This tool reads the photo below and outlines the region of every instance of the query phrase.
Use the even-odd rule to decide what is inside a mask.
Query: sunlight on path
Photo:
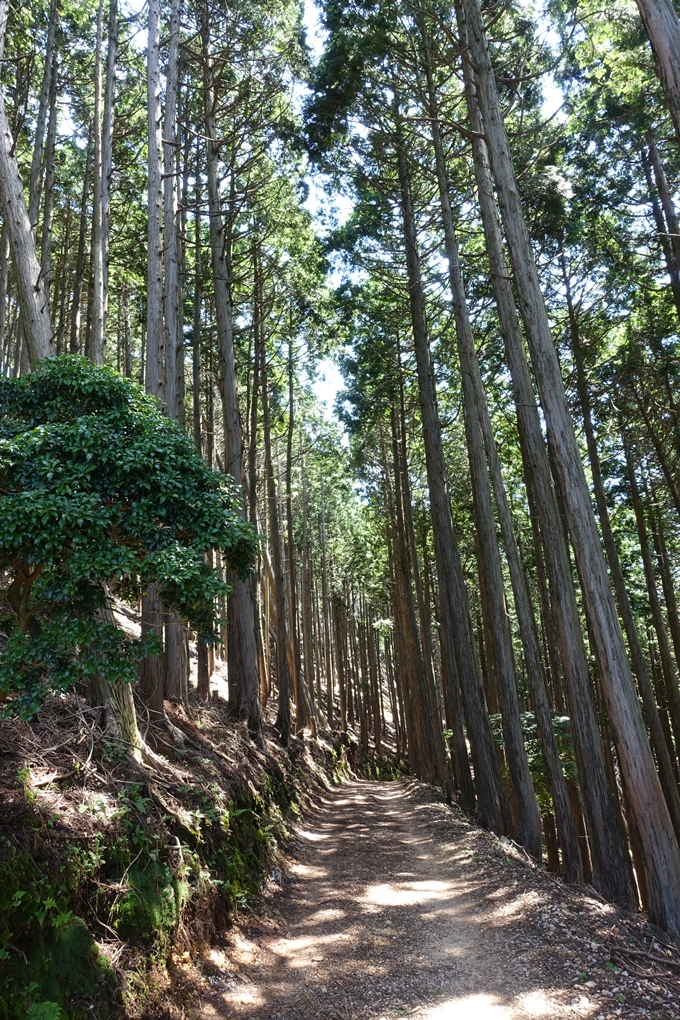
[[[257,1020],[477,1020],[597,1020],[602,1016],[581,985],[558,976],[527,940],[526,907],[543,908],[550,890],[509,867],[485,872],[479,857],[478,830],[440,804],[419,801],[406,782],[382,783],[356,781],[323,794],[317,808],[296,831],[297,845],[283,893],[273,898],[278,922],[266,929],[245,930],[232,939],[229,963],[215,980],[212,1002],[203,1004],[202,1018]]]
[[[513,1015],[511,1011],[497,1004],[491,996],[485,995],[476,995],[458,999],[452,1000],[425,1011],[419,1011],[418,1016],[427,1020],[509,1020]]]

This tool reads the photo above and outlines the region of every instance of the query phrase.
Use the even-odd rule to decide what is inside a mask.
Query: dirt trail
[[[212,950],[210,990],[201,1004],[200,1019],[228,1017],[297,1020],[346,1020],[411,1016],[418,1020],[513,1020],[523,1018],[679,1017],[676,980],[665,977],[639,978],[609,963],[612,944],[631,944],[644,934],[645,925],[524,865],[514,849],[468,823],[462,815],[433,800],[419,784],[356,781],[329,792],[299,827],[284,888],[274,899],[275,930],[266,923],[234,932],[225,951]]]

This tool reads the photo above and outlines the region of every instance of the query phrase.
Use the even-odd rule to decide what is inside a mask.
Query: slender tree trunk
[[[51,284],[51,266],[54,207],[55,159],[57,118],[58,70],[58,59],[55,54],[52,67],[52,79],[50,87],[49,113],[46,148],[45,153],[45,171],[43,221],[41,241],[41,267],[44,280],[45,290],[49,301]]]
[[[680,796],[674,779],[671,763],[644,654],[637,630],[609,517],[600,461],[594,430],[586,371],[578,321],[573,304],[565,260],[563,254],[561,260],[576,372],[577,389],[590,461],[594,492],[603,539],[620,614],[625,630],[634,671],[637,679],[653,746],[657,759],[660,779],[677,838],[680,838]]]
[[[80,350],[80,335],[81,313],[83,281],[85,276],[86,250],[89,193],[92,159],[92,128],[90,127],[88,135],[85,169],[81,199],[78,248],[74,275],[69,348],[70,354],[78,354]]]
[[[4,96],[0,89],[0,200],[5,228],[8,232],[20,304],[25,342],[30,361],[35,362],[54,355],[55,351],[49,311],[48,295],[36,254],[34,237],[25,202],[23,184],[16,159],[14,142],[10,129],[5,107]],[[0,60],[4,49],[8,9],[7,0],[0,0]]]
[[[101,334],[99,344],[101,348],[102,363],[105,363],[106,347],[106,332],[109,298],[109,262],[111,187],[113,170],[114,115],[118,32],[118,0],[109,0],[107,53],[104,86],[104,97],[101,136],[101,237],[102,299]]]
[[[512,640],[505,601],[504,584],[486,463],[496,452],[469,316],[450,201],[447,172],[438,116],[438,108],[427,46],[427,37],[423,27],[422,34],[425,47],[430,120],[437,174],[462,383],[467,451],[471,476],[476,537],[479,551],[478,569],[483,609],[488,625],[490,651],[499,690],[505,749],[518,818],[518,840],[533,858],[540,861],[542,849],[541,821],[524,744],[512,649]],[[498,463],[495,475],[497,486],[500,479],[500,467]],[[513,535],[507,537],[513,549],[515,545]]]
[[[102,238],[103,227],[102,204],[102,179],[103,175],[102,154],[102,58],[103,42],[104,0],[99,0],[96,27],[95,50],[93,134],[93,198],[92,221],[92,320],[87,339],[87,356],[94,364],[103,365],[105,358],[104,269]]]
[[[9,273],[9,231],[3,227],[0,239],[0,374],[4,375],[9,373],[11,331],[6,330],[7,318],[7,304]]]
[[[427,679],[413,596],[413,582],[407,529],[404,511],[405,499],[402,458],[399,450],[396,409],[391,411],[394,490],[393,550],[395,571],[395,614],[397,621],[396,643],[399,669],[407,702],[411,725],[408,735],[409,759],[413,771],[426,782],[439,783],[446,790],[446,777],[441,760],[445,756],[441,735],[441,723],[432,716],[427,693]],[[385,463],[386,481],[389,485],[389,477]],[[441,751],[437,746],[437,741],[441,741]]]
[[[653,539],[662,586],[676,663],[680,664],[680,619],[666,540],[665,540],[663,524],[656,495],[657,490],[653,489],[651,493],[655,509],[651,516],[651,523]]]
[[[153,395],[161,399],[163,386],[163,283],[162,272],[163,250],[162,224],[161,113],[160,34],[160,0],[149,0],[148,11],[147,97],[148,107],[148,253],[146,355],[145,389]]]
[[[163,370],[162,317],[162,269],[161,172],[160,153],[161,139],[160,82],[160,0],[149,0],[148,21],[147,77],[148,149],[148,261],[145,369],[145,391],[158,398],[162,397]],[[140,665],[140,689],[150,712],[159,720],[163,715],[163,701],[165,681],[165,655],[149,655]],[[142,629],[161,637],[164,629],[164,615],[158,588],[155,584],[149,586],[146,595],[142,600]],[[97,189],[96,157],[93,188]],[[95,132],[99,129],[95,119]]]
[[[430,350],[407,162],[402,143],[397,140],[403,226],[409,281],[409,292],[428,479],[442,611],[442,662],[449,665],[453,648],[462,692],[467,731],[473,760],[477,798],[477,815],[479,823],[497,832],[505,830],[503,802],[505,798],[489,722],[483,703],[480,668],[474,642],[457,538],[452,518],[432,362]]]
[[[673,933],[680,934],[680,851],[654,764],[620,628],[588,488],[569,411],[547,312],[540,287],[504,125],[478,0],[465,0],[467,39],[475,71],[487,142],[507,235],[515,281],[532,354],[532,358],[565,506],[576,559],[581,568],[585,607],[593,633],[603,691],[616,739],[619,759],[648,864],[651,918]],[[629,860],[623,845],[620,865],[611,857],[607,866],[627,879],[620,899],[632,901]]]
[[[282,538],[280,528],[278,497],[272,457],[269,397],[266,358],[263,356],[261,368],[261,390],[263,425],[263,435],[265,454],[265,469],[267,486],[269,517],[269,543],[271,550],[275,590],[276,624],[276,666],[279,700],[276,724],[283,746],[287,745],[291,730],[290,700],[291,690],[291,682],[290,669],[287,656],[287,619],[285,599],[285,580],[282,555]]]
[[[676,667],[674,663],[657,589],[644,509],[634,467],[629,441],[622,426],[622,434],[627,473],[636,522],[652,620],[656,634],[661,668],[668,694],[676,742],[680,748],[680,692],[678,686]]]
[[[293,676],[293,689],[296,708],[296,729],[299,731],[309,724],[304,697],[302,690],[303,681],[301,670],[300,645],[298,627],[298,612],[296,574],[296,560],[294,538],[292,498],[292,475],[293,441],[295,422],[293,341],[291,328],[288,344],[288,372],[289,406],[286,451],[286,509],[288,585],[290,604],[290,633],[293,646],[294,669]]]
[[[645,134],[657,189],[661,203],[667,227],[668,239],[670,243],[676,267],[680,270],[680,226],[671,193],[653,131],[651,129]]]
[[[203,10],[201,31],[203,52],[204,100],[211,244],[218,342],[220,357],[220,385],[222,396],[225,436],[225,473],[229,473],[239,486],[243,487],[243,443],[239,410],[229,275],[225,259],[225,240],[219,180],[219,150],[216,140],[215,99],[210,51],[210,37],[207,11]],[[240,716],[247,720],[250,734],[257,743],[261,742],[261,709],[259,697],[259,677],[253,600],[249,583],[234,577],[231,599],[231,616],[233,623],[230,671],[239,677],[241,692]],[[245,506],[240,509],[245,517]]]
[[[583,788],[595,886],[612,898],[632,890],[632,874],[627,880],[628,860],[616,819],[615,807],[608,784],[570,564],[530,375],[526,359],[494,200],[482,123],[470,70],[466,64],[466,95],[473,132],[473,155],[492,281],[513,388],[529,504],[536,507],[537,516],[532,513],[532,526],[547,639],[554,682],[558,682],[562,665],[567,683],[574,745],[580,781]],[[623,878],[611,869],[611,859],[623,862]],[[544,554],[551,590],[549,599],[542,571]],[[558,639],[559,657],[554,646],[553,625]],[[586,850],[580,857],[590,871]]]
[[[333,692],[334,684],[334,679],[331,635],[332,631],[330,623],[331,613],[331,608],[327,556],[326,528],[325,519],[325,494],[322,486],[321,499],[321,532],[320,539],[322,558],[322,615],[325,653],[326,661],[326,712],[329,729],[333,730],[334,716]]]
[[[179,144],[177,138],[177,99],[179,79],[179,50],[180,16],[179,0],[172,0],[170,12],[168,56],[167,60],[163,141],[163,239],[164,283],[163,303],[164,323],[164,339],[163,344],[165,356],[164,395],[167,415],[177,421],[179,415],[179,400],[177,371],[178,351],[181,332],[180,307],[180,289],[178,255],[178,182],[175,170],[176,148]]]
[[[57,12],[58,0],[51,0],[48,21],[48,29],[44,61],[43,76],[37,111],[34,144],[29,181],[29,192],[28,215],[31,229],[35,240],[37,226],[39,215],[41,188],[43,173],[43,158],[45,138],[45,131],[48,115],[53,63],[55,54],[55,38],[57,24],[59,20]]]
[[[197,165],[196,174],[196,203],[194,220],[195,230],[194,267],[195,271],[194,282],[194,304],[192,350],[192,402],[194,443],[200,455],[202,450],[201,407],[201,346],[203,295],[202,260],[202,228],[200,208],[201,199],[200,172]]]
[[[658,238],[663,252],[670,283],[671,290],[678,315],[680,318],[680,267],[677,263],[668,233],[668,227],[658,201],[650,167],[650,161],[643,145],[641,149],[641,160],[648,190],[653,217],[656,225]]]
[[[176,170],[176,155],[179,144],[177,137],[177,100],[179,77],[179,49],[180,17],[179,0],[172,0],[170,12],[168,56],[166,75],[165,106],[163,137],[163,252],[164,274],[163,307],[163,348],[165,356],[163,391],[166,415],[179,421],[182,402],[179,386],[178,366],[182,335],[181,306],[181,291],[179,274],[178,199],[178,180]],[[165,634],[165,693],[170,700],[188,702],[188,659],[185,652],[187,633],[178,613],[171,609],[166,613]]]

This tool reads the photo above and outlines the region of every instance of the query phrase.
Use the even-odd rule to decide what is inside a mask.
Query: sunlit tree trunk
[[[679,144],[680,142],[680,20],[672,0],[637,0],[637,5],[655,54],[658,69],[666,100]]]
[[[457,538],[453,523],[432,363],[428,337],[418,249],[407,162],[403,144],[397,138],[397,150],[401,206],[409,283],[409,289],[428,483],[430,498],[438,576],[441,595],[442,641],[452,641],[462,692],[467,731],[474,765],[478,818],[481,824],[497,832],[505,831],[508,813],[489,722],[483,702],[481,673],[474,642]],[[442,656],[443,661],[449,661],[448,652]]]
[[[55,54],[55,39],[58,20],[58,0],[51,0],[48,18],[48,28],[44,58],[43,75],[37,110],[29,183],[28,215],[34,239],[35,239],[40,207],[41,187],[43,176],[43,163],[46,127],[48,115],[53,63]]]
[[[92,158],[92,131],[90,127],[88,135],[84,178],[82,187],[78,243],[71,308],[69,352],[74,355],[80,353],[81,345],[80,341],[82,308],[82,294],[86,263],[86,247],[88,212]]]
[[[18,292],[26,347],[30,361],[35,362],[54,355],[55,349],[49,311],[48,295],[36,254],[34,237],[24,197],[24,190],[15,153],[15,147],[6,112],[3,93],[0,89],[0,200],[5,228],[8,233]],[[0,0],[0,60],[4,51],[5,36],[7,21],[7,0]]]
[[[593,487],[601,530],[611,576],[634,670],[637,679],[652,743],[657,759],[660,779],[677,838],[680,838],[680,797],[673,775],[673,771],[645,658],[635,623],[616,544],[610,521],[593,421],[590,397],[578,320],[573,303],[564,254],[561,254],[561,262],[576,372],[576,382],[591,468]]]
[[[428,52],[426,33],[423,31],[430,120],[439,191],[462,384],[468,460],[470,465],[477,547],[479,551],[478,564],[483,610],[487,617],[490,652],[499,690],[505,750],[515,801],[518,823],[517,839],[534,859],[540,861],[542,849],[542,826],[524,743],[515,674],[511,632],[506,608],[502,568],[497,539],[486,460],[493,457],[495,448],[467,305],[449,194],[448,178],[438,116],[438,107]],[[499,465],[494,478],[501,483]],[[514,548],[514,534],[509,543]],[[508,516],[504,520],[507,529]]]
[[[45,288],[49,301],[51,288],[52,249],[54,210],[55,156],[57,121],[58,69],[58,59],[55,54],[52,67],[52,79],[50,87],[49,114],[45,158],[44,201],[43,209],[42,232],[40,242],[41,253],[40,258]],[[57,306],[54,296],[51,302],[53,309]],[[53,330],[55,324],[53,320]]]
[[[178,258],[178,182],[176,174],[177,118],[177,100],[179,77],[179,50],[180,16],[179,0],[172,0],[170,12],[163,137],[163,252],[164,274],[163,311],[165,365],[164,370],[164,399],[168,416],[176,420],[179,416],[179,398],[177,365],[181,332],[180,307],[180,288]]]
[[[148,135],[148,249],[145,386],[147,391],[158,398],[162,398],[163,380],[163,301],[162,257],[163,247],[162,229],[161,106],[160,44],[160,0],[149,0],[148,11],[147,89]]]
[[[219,181],[219,150],[218,145],[208,15],[204,9],[201,24],[208,188],[208,198],[218,346],[220,357],[220,382],[224,419],[225,449],[225,473],[230,474],[239,486],[243,488],[243,442],[239,408],[229,276],[225,255],[225,235]],[[229,668],[238,676],[241,689],[240,716],[247,720],[251,736],[259,743],[261,739],[261,710],[259,694],[259,676],[253,600],[249,583],[234,577],[231,599],[232,643]],[[245,517],[245,506],[240,509]]]
[[[567,403],[566,396],[533,255],[502,116],[479,1],[465,0],[466,37],[477,85],[491,165],[499,197],[517,290],[530,346],[534,368],[576,559],[579,565],[585,607],[592,631],[604,696],[615,735],[619,759],[648,864],[650,912],[654,920],[674,933],[680,933],[680,853],[654,764],[620,628],[590,496]],[[623,846],[619,861],[610,857],[607,867],[621,877],[620,900],[634,903],[628,857]]]

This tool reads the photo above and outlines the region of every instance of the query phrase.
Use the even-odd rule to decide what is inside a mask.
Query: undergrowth
[[[171,765],[167,775],[143,769],[114,747],[98,740],[96,723],[77,696],[52,701],[32,724],[11,720],[0,726],[0,1020],[73,1020],[172,1013],[179,996],[172,979],[172,960],[179,954],[195,956],[217,939],[235,916],[252,911],[294,820],[311,790],[357,773],[373,778],[392,778],[400,771],[389,758],[366,755],[347,734],[313,742],[293,738],[285,751],[276,743],[272,729],[265,727],[265,749],[255,749],[242,726],[229,723],[218,704],[170,713],[176,741],[149,732],[147,738]]]

